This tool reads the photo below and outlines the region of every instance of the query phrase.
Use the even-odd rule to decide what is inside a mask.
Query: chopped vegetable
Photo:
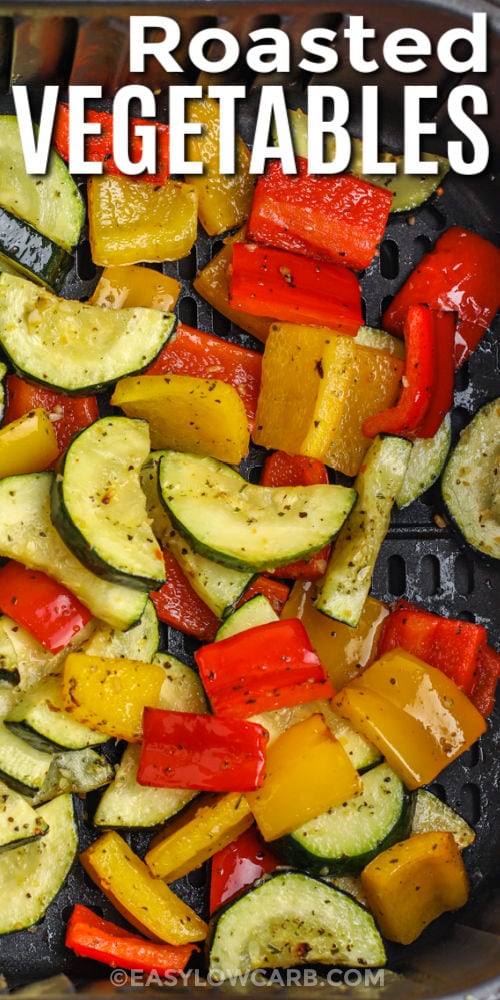
[[[66,588],[40,571],[30,570],[13,559],[0,568],[0,609],[29,631],[46,648],[55,653],[64,648],[82,629],[92,616],[86,607]]]
[[[0,428],[0,476],[8,476],[41,471],[49,467],[59,455],[59,448],[51,417],[43,408],[36,408],[13,421]]]
[[[349,174],[327,175],[309,174],[307,160],[297,156],[298,173],[294,175],[285,174],[280,161],[271,162],[265,175],[258,179],[254,194],[247,230],[248,240],[346,265],[360,271],[368,266],[384,233],[392,201],[392,193]]]
[[[274,708],[291,706],[323,697],[328,698],[334,694],[322,666],[310,643],[303,625],[298,619],[280,620],[251,628],[222,640],[202,647],[194,654],[206,692],[215,713],[226,718],[241,718]]]
[[[416,834],[379,854],[361,873],[361,879],[368,903],[385,937],[403,944],[409,944],[418,938],[426,926],[443,913],[464,906],[468,897],[469,883],[460,851],[456,844],[452,833],[443,831]]]
[[[362,323],[361,298],[358,280],[350,270],[330,261],[320,261],[283,249],[262,246],[255,243],[234,242],[233,246],[229,301],[232,307],[259,316],[271,315],[278,320],[331,326],[333,330],[346,334],[354,335]]]
[[[153,971],[162,976],[170,974],[180,974],[186,966],[194,950],[194,945],[187,944],[181,945],[158,944],[132,933],[112,922],[104,919],[82,904],[76,904],[67,925],[65,941],[66,947],[71,948],[77,955],[107,964],[133,970]]]
[[[290,455],[282,451],[277,451],[265,458],[260,480],[261,484],[265,486],[309,485],[329,482],[326,466],[317,459],[300,455]],[[294,579],[299,578],[314,579],[322,576],[325,570],[330,551],[330,546],[326,546],[308,560],[300,560],[274,570],[274,574],[285,579]]]
[[[264,876],[274,872],[279,862],[259,835],[256,827],[254,823],[249,828],[213,855],[212,860],[210,880],[210,901],[209,905],[211,914]]]
[[[137,780],[143,785],[223,792],[253,790],[261,785],[264,777],[265,751],[268,735],[262,726],[247,721],[214,715],[165,710],[160,708],[145,707],[143,715],[143,740]]]
[[[35,385],[14,374],[9,374],[6,379],[7,399],[3,422],[8,423],[39,407],[43,408],[50,416],[58,445],[59,453],[64,452],[72,436],[98,419],[99,415],[98,403],[95,395],[87,396],[71,397],[42,385]]]
[[[500,294],[497,276],[500,266],[500,249],[483,237],[460,226],[453,226],[440,236],[433,250],[426,254],[409,276],[383,315],[382,326],[390,332],[401,335],[409,306],[425,302],[431,309],[456,311],[457,323],[455,338],[455,367],[459,367],[477,346],[500,306]]]
[[[194,636],[202,641],[211,642],[214,638],[220,621],[208,606],[193,589],[174,556],[165,549],[163,555],[167,579],[159,590],[151,592],[150,596],[160,620],[179,629],[186,634]]]
[[[182,285],[179,281],[152,268],[132,264],[128,265],[104,267],[95,289],[88,302],[92,304],[114,309],[125,308],[146,307],[158,309],[164,312],[172,312],[177,302]]]

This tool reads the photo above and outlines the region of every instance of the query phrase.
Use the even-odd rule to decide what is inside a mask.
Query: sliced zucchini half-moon
[[[498,473],[500,460],[500,396],[481,408],[463,431],[449,458],[442,477],[442,495],[448,511],[454,522],[470,545],[484,554],[500,560],[500,477]]]
[[[164,451],[160,460],[159,483],[162,500],[173,523],[201,554],[239,570],[257,571],[274,568],[310,556],[332,540],[344,522],[355,501],[356,493],[352,488],[324,484],[301,487],[267,487],[249,483],[232,468],[215,459],[173,451]]]
[[[20,275],[56,291],[60,289],[73,263],[71,255],[62,247],[41,233],[29,223],[17,217],[4,208],[0,207],[0,270]]]
[[[39,921],[62,887],[76,855],[78,841],[71,795],[65,794],[40,807],[39,814],[49,828],[47,833],[35,842],[14,849],[0,855],[0,883],[2,887],[2,904],[0,916],[0,933],[8,933],[29,927]]]
[[[165,568],[161,549],[148,521],[145,496],[140,483],[141,469],[149,454],[150,442],[147,421],[121,416],[110,416],[101,418],[77,434],[66,451],[58,474],[53,481],[51,504],[52,520],[64,541],[82,563],[98,575],[109,581],[146,591],[159,588],[165,580]]]
[[[351,896],[321,880],[302,873],[289,871],[279,873],[260,883],[216,913],[211,923],[208,942],[209,974],[211,982],[222,981],[258,969],[284,968],[309,963],[371,967],[384,965],[386,960],[384,945],[372,915]]]
[[[175,319],[173,314],[150,308],[105,309],[99,306],[59,297],[25,278],[4,272],[0,276],[0,343],[20,375],[70,395],[87,394],[104,388],[124,376],[138,372],[152,362],[170,336]]]

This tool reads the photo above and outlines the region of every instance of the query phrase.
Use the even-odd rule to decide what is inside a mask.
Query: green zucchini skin
[[[253,572],[268,570],[311,555],[322,548],[337,534],[354,504],[356,493],[352,488],[325,484],[302,487],[267,487],[249,483],[231,467],[213,458],[166,450],[162,455],[159,466],[159,482],[161,498],[174,525],[199,553],[234,569]]]
[[[215,913],[209,925],[207,948],[210,982],[220,982],[256,969],[286,968],[306,963],[318,963],[364,967],[383,966],[386,961],[384,945],[372,915],[351,896],[321,880],[299,872],[288,871],[277,873],[262,881]]]
[[[0,723],[0,777],[9,787],[23,795],[34,796],[42,787],[49,769],[51,761],[50,754],[35,748],[11,731],[4,723]]]
[[[40,808],[40,815],[48,827],[47,833],[35,842],[19,847],[0,855],[0,883],[2,887],[2,905],[0,915],[0,934],[21,930],[31,926],[39,921],[62,887],[75,858],[78,846],[78,838],[71,795],[61,795]]]
[[[383,762],[363,774],[363,790],[341,805],[334,807],[326,813],[308,822],[292,833],[272,843],[271,849],[284,862],[307,872],[325,877],[357,874],[379,853],[408,835],[411,829],[414,806],[414,796],[404,788],[403,784],[391,769]]]
[[[157,589],[165,582],[165,568],[158,541],[148,523],[145,497],[140,484],[140,471],[149,454],[149,431],[146,421],[120,416],[102,417],[75,436],[64,454],[52,486],[51,497],[51,519],[67,546],[88,569],[105,580],[147,592]]]
[[[56,291],[60,290],[73,264],[73,258],[66,250],[39,232],[27,222],[14,216],[4,208],[0,207],[0,270],[5,269],[11,271]]]
[[[500,458],[500,396],[480,408],[462,433],[450,455],[441,480],[441,487],[444,503],[453,523],[458,529],[467,543],[483,555],[498,560],[500,556],[500,492],[498,470]]]
[[[48,386],[67,395],[86,395],[100,391],[114,384],[119,378],[141,371],[154,360],[171,335],[175,320],[174,314],[146,307],[110,309],[61,297],[25,278],[3,272],[0,276],[0,343],[17,373],[33,382]]]

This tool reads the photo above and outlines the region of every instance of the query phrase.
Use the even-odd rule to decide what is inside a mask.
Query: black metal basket
[[[420,27],[434,41],[448,28],[469,24],[470,4],[465,0],[454,2],[381,2],[374,6],[354,0],[343,12],[323,0],[264,3],[217,0],[201,3],[94,3],[73,2],[0,4],[0,110],[11,110],[10,85],[27,84],[35,100],[43,85],[101,84],[106,99],[128,81],[128,18],[131,13],[162,13],[178,20],[185,41],[201,28],[217,25],[226,28],[241,41],[242,60],[224,81],[201,74],[189,62],[186,43],[176,55],[185,67],[182,77],[169,78],[154,62],[140,82],[163,94],[171,83],[243,82],[248,88],[248,99],[241,111],[239,125],[243,136],[251,142],[256,100],[262,83],[284,84],[290,104],[302,105],[307,85],[334,83],[349,93],[352,131],[360,133],[360,88],[368,82],[380,87],[380,147],[397,151],[401,146],[403,77],[384,67],[381,44],[387,33],[397,27]],[[480,742],[442,773],[433,789],[475,827],[476,839],[465,855],[472,886],[470,903],[456,918],[441,918],[413,947],[394,952],[392,970],[381,987],[344,981],[341,995],[385,1000],[440,997],[490,1000],[500,996],[500,714],[498,705]],[[409,508],[395,513],[376,568],[372,592],[387,602],[403,595],[435,611],[477,621],[487,625],[493,646],[499,642],[498,565],[473,553],[436,515],[443,513],[439,490],[435,486]],[[500,244],[498,204],[500,147],[498,96],[500,85],[500,9],[496,3],[480,2],[475,8],[487,13],[489,26],[489,69],[478,81],[490,97],[490,115],[480,123],[490,140],[490,165],[482,175],[468,178],[455,175],[446,181],[443,193],[413,213],[391,216],[379,255],[361,277],[368,324],[377,326],[384,305],[444,229],[457,222]],[[76,863],[65,886],[36,928],[0,937],[0,968],[11,987],[65,972],[86,996],[109,995],[110,985],[102,966],[80,960],[64,947],[64,926],[75,901],[87,903],[114,920],[118,916]],[[257,77],[246,68],[244,53],[250,31],[256,27],[282,27],[292,41],[292,67],[296,67],[300,35],[312,25],[340,28],[345,14],[363,14],[378,33],[369,51],[382,67],[368,79],[351,68],[340,43],[340,67],[327,77],[315,77],[293,68],[289,74]],[[500,357],[497,323],[457,375],[453,428],[455,436],[478,407],[498,394]],[[183,283],[177,312],[182,321],[256,347],[254,341],[212,310],[192,289],[192,278],[211,257],[217,244],[201,230],[191,257],[161,267]],[[418,85],[437,84],[437,99],[426,103],[426,119],[437,122],[437,134],[425,148],[446,153],[445,143],[456,136],[446,113],[446,95],[461,79],[440,67],[434,47],[426,70],[418,74]],[[90,295],[98,278],[84,233],[63,294],[82,300]],[[174,887],[200,912],[206,911],[205,869],[184,878]],[[164,636],[170,652],[189,663],[195,643],[172,628]],[[91,803],[77,802],[82,848],[98,836],[87,818]],[[150,834],[131,831],[127,839],[140,854],[144,851]],[[252,988],[222,985],[219,995],[252,994]],[[294,986],[298,1000],[317,996],[317,987]],[[190,998],[199,988],[176,986],[174,992]],[[260,462],[257,450],[246,463],[247,474]],[[123,994],[139,996],[141,992],[128,986]],[[147,995],[165,995],[151,986]]]

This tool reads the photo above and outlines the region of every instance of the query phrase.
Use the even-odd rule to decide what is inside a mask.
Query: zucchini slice
[[[208,946],[209,978],[211,982],[223,981],[256,969],[286,968],[307,962],[352,966],[383,966],[386,961],[384,945],[372,915],[350,896],[323,881],[301,873],[290,871],[274,875],[257,885],[215,914],[210,926]]]
[[[0,205],[26,221],[51,240],[70,251],[78,242],[85,215],[84,203],[76,185],[64,162],[54,150],[50,154],[46,173],[40,176],[27,174],[17,117],[3,114],[0,118],[0,146],[2,153],[0,164]]]
[[[149,828],[162,824],[175,815],[199,793],[192,790],[141,786],[137,780],[137,773],[141,751],[140,744],[128,744],[125,750],[113,780],[104,791],[96,810],[93,821],[95,826],[113,828]]]
[[[215,459],[166,450],[160,459],[159,478],[161,497],[174,524],[198,552],[223,564],[240,570],[257,571],[274,568],[310,556],[332,540],[341,527],[355,500],[355,491],[348,487],[321,484],[302,487],[266,487],[249,483],[232,468]]]
[[[35,840],[46,833],[48,829],[48,825],[26,800],[24,797],[0,781],[0,852]]]
[[[98,420],[77,434],[65,452],[58,475],[53,480],[51,499],[51,514],[53,523],[64,541],[82,563],[103,579],[145,591],[159,588],[165,581],[165,566],[160,546],[148,522],[145,496],[140,485],[140,471],[149,454],[150,444],[148,424],[144,421],[123,416],[108,416]]]
[[[452,833],[460,851],[471,845],[475,839],[475,833],[472,827],[457,813],[449,806],[428,790],[423,788],[418,788],[415,795],[415,807],[411,830],[411,834],[438,831],[448,831]]]
[[[447,413],[435,435],[429,439],[419,438],[414,440],[407,468],[400,491],[396,497],[396,504],[399,509],[406,507],[429,489],[438,478],[441,473],[449,451],[451,440],[451,415]]]
[[[13,621],[3,614],[0,618],[0,685],[18,686],[20,679],[20,675],[18,667],[18,660],[14,645],[9,635],[9,630],[5,626],[5,622]],[[12,622],[13,626],[16,623]]]
[[[146,594],[135,589],[102,580],[82,565],[66,546],[52,523],[50,512],[50,495],[54,473],[45,472],[8,477],[0,481],[0,508],[2,512],[0,523],[0,554],[17,560],[30,568],[42,570],[69,588],[89,609],[97,617],[118,629],[126,629],[138,621],[143,613],[147,598]]]
[[[340,805],[304,824],[292,833],[272,843],[272,848],[281,859],[293,866],[324,877],[358,874],[367,863],[380,852],[408,835],[411,828],[414,798],[404,787],[401,781],[387,764],[383,763],[364,773],[362,790]]]
[[[3,418],[5,409],[6,395],[4,380],[7,373],[7,366],[0,361],[0,422]]]
[[[38,231],[27,222],[14,216],[4,208],[0,207],[0,270],[5,270],[9,273],[17,274],[57,291],[61,288],[73,262],[71,255],[62,247]]]
[[[2,904],[0,916],[0,933],[8,933],[29,927],[39,921],[62,887],[75,858],[78,845],[77,833],[71,795],[62,795],[40,808],[40,815],[49,828],[46,834],[33,843],[19,847],[0,856],[0,883],[2,887]]]
[[[24,278],[3,272],[0,276],[0,342],[18,373],[33,381],[47,385],[70,395],[87,394],[104,388],[123,376],[142,370],[154,359],[170,336],[174,322],[174,315],[156,309],[140,307],[115,310],[62,298]]]
[[[257,594],[234,611],[222,622],[217,631],[214,641],[218,641],[251,628],[278,620],[278,616],[267,598],[262,594]]]
[[[125,631],[112,628],[104,623],[99,623],[92,635],[79,646],[79,650],[90,655],[112,658],[123,658],[151,662],[158,651],[160,640],[159,622],[153,602],[148,598],[141,618],[138,623]]]
[[[463,431],[451,454],[442,477],[442,495],[448,511],[452,519],[470,545],[484,554],[495,559],[500,559],[500,480],[498,473],[500,458],[500,396],[481,408]]]
[[[356,503],[334,545],[325,574],[318,587],[315,605],[318,610],[353,627],[357,626],[370,587],[375,563],[383,540],[387,532],[394,501],[402,486],[412,447],[411,442],[394,436],[377,437],[372,441],[354,485],[358,495]]]
[[[30,742],[30,734],[35,738],[40,737],[50,747],[57,748],[78,749],[103,743],[102,735],[75,720],[65,709],[62,694],[62,681],[60,675],[50,675],[26,692],[6,718],[7,723],[23,724],[26,734],[18,726],[14,731]]]
[[[0,778],[11,788],[23,795],[32,796],[42,787],[49,769],[51,761],[50,754],[37,749],[11,731],[4,723],[0,723]]]
[[[141,475],[142,487],[146,495],[148,515],[151,519],[153,531],[163,547],[174,556],[196,593],[204,601],[217,617],[221,618],[228,614],[242,595],[253,578],[253,573],[244,572],[224,566],[195,552],[187,540],[174,528],[159,495],[158,482],[158,468],[162,452],[154,451],[144,466]]]

